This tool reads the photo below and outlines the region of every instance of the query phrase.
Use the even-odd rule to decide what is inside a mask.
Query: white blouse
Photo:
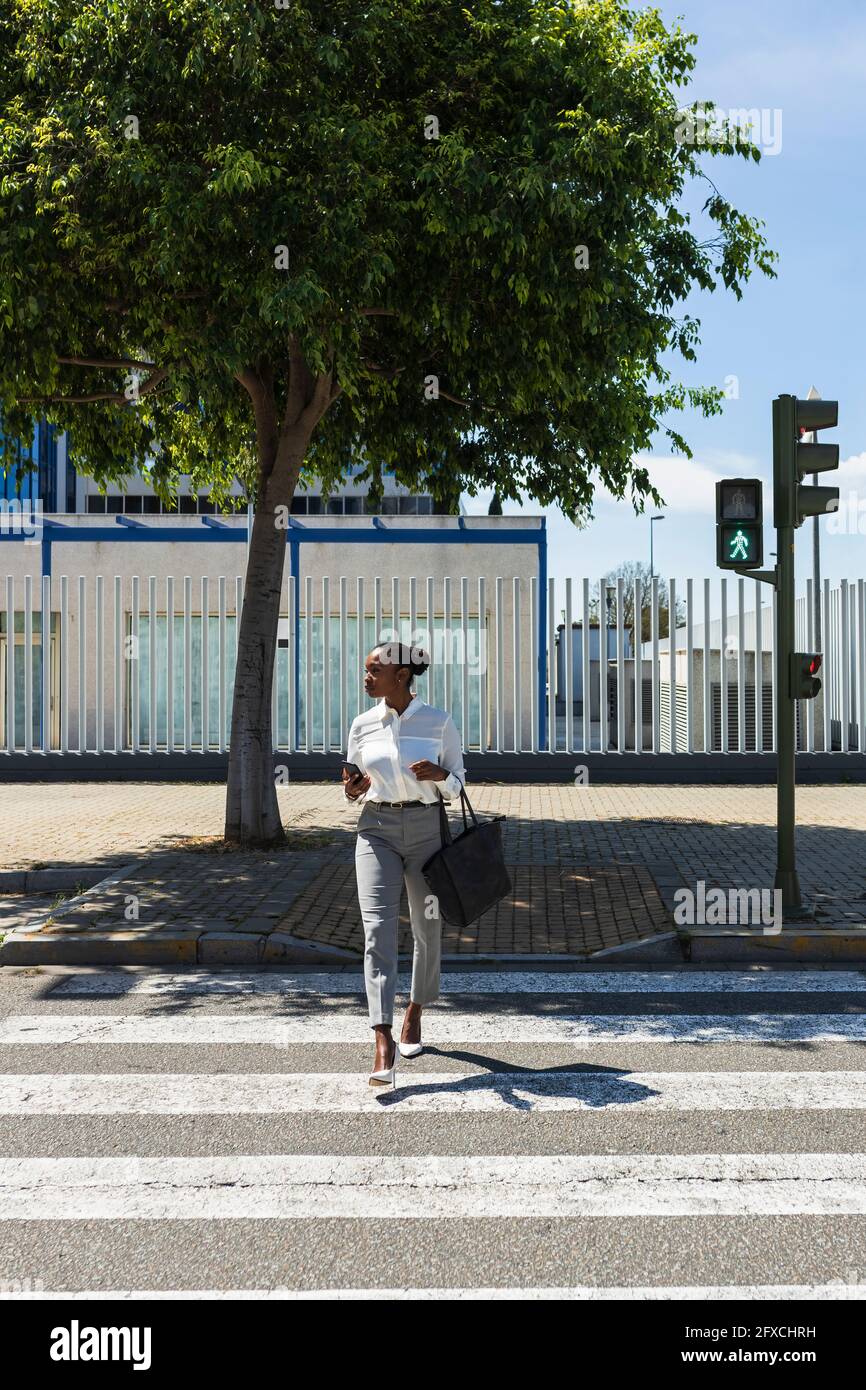
[[[454,721],[447,712],[427,704],[415,695],[400,716],[383,698],[373,707],[359,714],[351,724],[347,746],[347,760],[356,763],[371,780],[370,788],[357,801],[400,801],[415,800],[436,803],[438,789],[447,800],[459,795],[461,783],[466,782],[460,736]],[[409,769],[409,765],[420,760],[428,760],[447,769],[449,775],[442,781],[419,781]]]

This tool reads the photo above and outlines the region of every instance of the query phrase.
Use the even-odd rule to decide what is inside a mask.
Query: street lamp
[[[654,577],[653,541],[653,526],[656,521],[665,520],[664,514],[654,514],[650,519],[650,580]]]

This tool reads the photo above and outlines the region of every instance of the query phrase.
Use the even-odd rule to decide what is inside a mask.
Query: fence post
[[[693,607],[694,599],[692,578],[688,578],[686,582],[686,621],[687,635],[686,668],[686,751],[691,755],[694,751],[693,710],[693,671],[694,649],[693,618]]]
[[[571,754],[574,750],[574,733],[573,712],[574,702],[573,679],[573,625],[572,602],[572,577],[565,577],[565,616],[560,649],[565,680],[565,730],[566,750]],[[551,680],[555,682],[557,667],[555,646],[551,654]]]

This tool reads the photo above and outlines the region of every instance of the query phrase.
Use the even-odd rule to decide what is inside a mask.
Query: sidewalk
[[[276,853],[224,852],[219,844],[225,790],[216,784],[24,784],[0,789],[0,851],[8,871],[59,870],[70,885],[62,900],[55,891],[42,900],[6,895],[0,928],[8,933],[0,950],[1,963],[119,963],[264,964],[305,959],[357,960],[364,947],[354,879],[354,828],[360,808],[345,803],[338,786],[302,783],[279,789],[290,846]],[[472,801],[479,813],[504,813],[504,844],[514,883],[514,893],[465,931],[445,925],[443,955],[563,955],[585,960],[613,950],[612,959],[683,959],[671,913],[677,887],[770,888],[775,863],[775,791],[769,787],[486,785],[474,787]],[[854,786],[800,788],[798,850],[802,888],[814,907],[812,930],[866,928],[866,789]],[[84,865],[96,887],[73,893]],[[400,950],[412,950],[404,902]]]

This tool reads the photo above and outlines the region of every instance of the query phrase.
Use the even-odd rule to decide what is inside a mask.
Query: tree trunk
[[[275,786],[271,709],[273,676],[286,542],[286,529],[277,527],[272,508],[258,508],[254,517],[239,632],[230,739],[225,831],[226,840],[254,846],[271,846],[285,841]]]
[[[338,392],[329,373],[315,378],[306,366],[293,339],[286,415],[282,427],[278,424],[271,369],[246,368],[236,376],[251,396],[255,417],[259,471],[258,499],[250,541],[238,642],[229,750],[225,829],[225,841],[253,847],[269,847],[286,842],[276,792],[272,724],[272,691],[289,508],[313,428]]]

